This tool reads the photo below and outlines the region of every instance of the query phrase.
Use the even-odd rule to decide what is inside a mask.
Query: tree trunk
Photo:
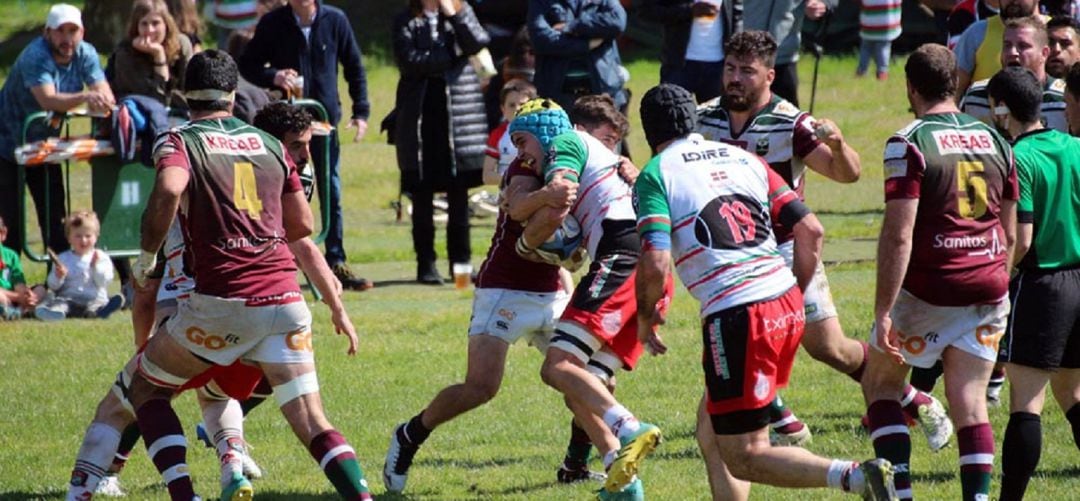
[[[131,11],[133,0],[85,0],[85,6],[83,10],[83,20],[85,28],[85,40],[92,44],[100,54],[107,55],[112,53],[117,44],[123,39],[126,29],[128,17]]]

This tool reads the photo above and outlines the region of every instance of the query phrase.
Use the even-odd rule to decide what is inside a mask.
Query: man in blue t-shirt
[[[83,40],[84,32],[79,9],[68,4],[57,4],[50,7],[43,36],[32,41],[17,58],[0,92],[0,195],[0,217],[7,221],[10,229],[8,244],[17,251],[23,251],[25,234],[23,227],[26,216],[19,213],[17,189],[17,167],[14,149],[25,141],[22,135],[23,122],[31,114],[41,111],[67,111],[84,104],[92,110],[108,110],[114,105],[114,98],[100,66],[97,50]],[[26,170],[26,182],[34,199],[43,240],[57,253],[68,248],[61,222],[66,212],[61,172],[58,165],[47,165]],[[25,139],[29,141],[39,140],[59,132],[40,126],[31,130]],[[48,215],[45,209],[46,195],[48,199]]]

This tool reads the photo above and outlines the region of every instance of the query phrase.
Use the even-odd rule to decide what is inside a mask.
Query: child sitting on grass
[[[54,258],[54,265],[47,278],[49,293],[47,299],[35,308],[35,315],[43,321],[58,321],[69,316],[87,318],[106,318],[124,305],[122,295],[107,296],[107,288],[114,275],[113,265],[104,252],[95,248],[100,232],[100,222],[94,212],[81,211],[72,214],[64,221],[65,233],[71,249]]]
[[[30,312],[42,298],[45,292],[43,287],[39,286],[32,288],[26,285],[18,251],[1,245],[7,235],[7,228],[4,220],[0,217],[0,320],[14,320],[22,317],[24,313]]]

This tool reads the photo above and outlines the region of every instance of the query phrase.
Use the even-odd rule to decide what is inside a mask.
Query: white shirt
[[[47,287],[58,296],[65,298],[82,305],[98,302],[104,303],[108,299],[107,286],[113,280],[114,270],[111,260],[101,251],[96,249],[80,257],[70,250],[61,253],[57,256],[60,263],[67,269],[67,273],[63,279],[57,277],[54,267],[47,277]],[[92,268],[91,262],[95,253],[98,254],[97,261]]]
[[[706,62],[718,62],[723,60],[723,25],[720,11],[723,0],[698,0],[716,5],[718,12],[716,16],[710,19],[701,17],[692,18],[691,30],[685,56],[687,60]]]

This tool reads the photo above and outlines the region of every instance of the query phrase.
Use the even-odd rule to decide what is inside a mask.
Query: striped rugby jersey
[[[1065,101],[1064,94],[1066,85],[1063,80],[1047,76],[1040,109],[1043,126],[1068,134],[1068,126],[1065,113]],[[992,112],[990,108],[987,85],[990,79],[985,79],[974,83],[965,94],[960,105],[961,111],[976,118],[993,127]]]

